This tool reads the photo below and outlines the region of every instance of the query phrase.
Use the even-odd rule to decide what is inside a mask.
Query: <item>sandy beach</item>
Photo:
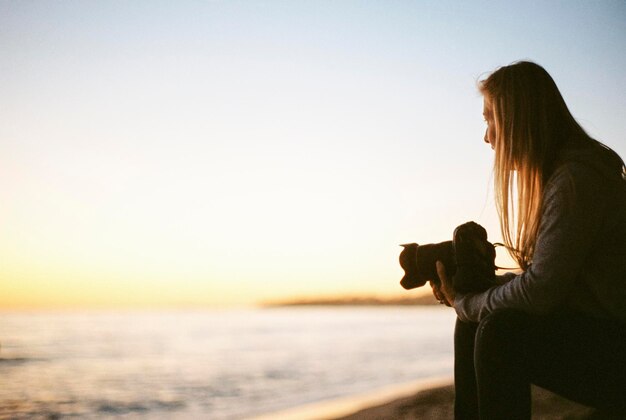
[[[409,397],[399,398],[386,404],[373,406],[356,412],[346,416],[337,417],[336,420],[399,419],[435,419],[440,420],[453,419],[453,410],[454,390],[452,384],[450,385],[422,390]],[[533,405],[532,419],[540,420],[560,420],[604,419],[608,417],[590,408],[577,404],[538,387],[532,388]]]
[[[304,406],[255,418],[255,420],[301,420],[306,419],[365,420],[392,419],[396,420],[423,419],[442,420],[453,419],[453,411],[454,391],[451,378],[435,378],[383,389],[372,393]],[[533,409],[532,419],[540,420],[565,420],[600,419],[611,418],[592,409],[573,402],[538,387],[532,387]]]

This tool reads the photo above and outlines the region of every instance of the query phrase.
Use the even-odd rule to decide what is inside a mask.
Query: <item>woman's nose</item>
[[[485,132],[484,138],[484,142],[486,143],[490,143],[490,142],[488,138],[488,128]]]

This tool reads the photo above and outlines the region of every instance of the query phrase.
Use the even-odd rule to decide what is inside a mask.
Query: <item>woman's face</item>
[[[494,117],[492,108],[490,103],[488,99],[485,96],[484,99],[483,116],[487,126],[484,138],[485,142],[490,144],[491,148],[495,150],[495,146],[496,134]]]

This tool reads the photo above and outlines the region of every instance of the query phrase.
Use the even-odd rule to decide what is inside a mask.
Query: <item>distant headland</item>
[[[408,306],[439,305],[439,303],[432,294],[407,297],[392,297],[388,298],[374,297],[349,297],[327,298],[301,298],[284,300],[280,301],[263,302],[259,305],[262,307],[282,307],[305,306]]]

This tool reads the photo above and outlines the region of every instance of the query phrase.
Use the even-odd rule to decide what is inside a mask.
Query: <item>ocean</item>
[[[437,376],[452,375],[454,312],[448,308],[427,306],[403,307],[304,307],[179,311],[0,312],[0,418],[183,418],[240,419],[310,403],[372,391],[383,387]]]

